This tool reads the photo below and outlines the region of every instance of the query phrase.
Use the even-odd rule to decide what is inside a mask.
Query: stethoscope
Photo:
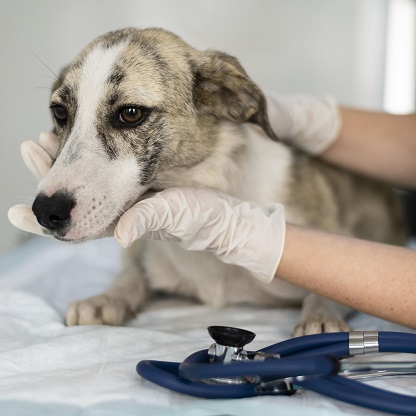
[[[137,372],[143,377],[159,385],[177,392],[198,397],[219,399],[249,397],[272,394],[277,395],[291,395],[301,388],[308,389],[327,396],[356,405],[381,411],[404,415],[416,415],[416,397],[394,393],[361,383],[356,380],[382,376],[416,375],[416,361],[406,362],[377,362],[373,361],[355,362],[348,358],[358,355],[382,352],[416,353],[416,334],[397,332],[357,331],[319,334],[299,337],[280,342],[257,351],[246,351],[243,347],[254,339],[255,334],[249,331],[232,327],[212,326],[207,329],[215,342],[209,349],[196,352],[185,359],[182,363],[150,360],[140,361],[137,365]]]

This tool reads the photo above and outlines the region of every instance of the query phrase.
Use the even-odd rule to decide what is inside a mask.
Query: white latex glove
[[[282,205],[276,204],[266,208],[255,204],[238,200],[220,192],[208,189],[180,188],[170,188],[138,203],[131,208],[121,217],[115,230],[115,238],[122,247],[127,247],[139,239],[148,239],[176,241],[187,250],[210,251],[224,262],[244,267],[253,273],[256,277],[265,282],[270,282],[274,276],[282,255],[285,233],[285,219]]]
[[[340,131],[342,122],[337,103],[329,97],[323,98],[304,96],[278,96],[268,95],[267,100],[269,121],[273,130],[282,141],[289,143],[312,155],[319,155],[329,148],[336,140]]]
[[[176,241],[188,250],[209,250],[226,263],[242,266],[252,272],[256,277],[265,282],[270,282],[273,278],[283,251],[285,232],[285,224],[283,208],[279,203],[266,208],[252,203],[241,201],[217,191],[204,189],[170,188],[136,204],[122,216],[115,230],[115,236],[121,247],[127,247],[139,239],[152,239]],[[38,179],[42,179],[50,169],[54,157],[58,151],[59,141],[58,137],[50,133],[42,133],[39,142],[28,141],[22,144],[21,153],[27,167]],[[31,205],[20,204],[11,208],[8,213],[11,223],[22,230],[40,235],[44,235],[32,211]]]
[[[41,180],[48,172],[52,165],[53,159],[57,154],[59,147],[59,139],[54,133],[40,133],[39,139],[39,143],[34,141],[26,141],[21,144],[21,154],[24,162],[30,171],[37,179]],[[31,205],[23,204],[19,204],[9,209],[8,216],[11,223],[18,228],[28,232],[40,235],[44,235],[42,229],[32,211]]]

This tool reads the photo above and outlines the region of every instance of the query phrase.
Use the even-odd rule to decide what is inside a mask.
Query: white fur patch
[[[77,240],[102,234],[106,228],[126,209],[130,207],[145,190],[139,183],[141,169],[133,155],[110,161],[101,140],[98,136],[95,124],[98,108],[107,88],[107,81],[111,74],[118,57],[125,47],[125,42],[104,50],[103,46],[97,46],[87,55],[83,64],[80,69],[77,102],[78,106],[73,128],[61,153],[46,178],[40,183],[39,190],[49,196],[61,190],[69,192],[75,199],[76,203],[71,212],[71,227],[65,235],[65,239],[72,240]]]
[[[98,46],[91,51],[87,56],[82,66],[79,79],[80,79],[77,98],[78,108],[73,129],[69,138],[67,149],[71,149],[71,153],[77,151],[76,146],[70,141],[85,141],[86,137],[96,138],[96,132],[94,122],[99,104],[102,98],[106,88],[107,81],[111,74],[118,57],[127,44],[121,43],[109,48],[105,48]],[[89,140],[88,142],[81,145],[93,144]]]

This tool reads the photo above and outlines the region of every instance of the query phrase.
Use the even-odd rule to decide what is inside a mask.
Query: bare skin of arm
[[[286,281],[366,313],[407,326],[416,328],[416,251],[401,247],[392,246],[335,235],[287,224],[285,247],[276,275]],[[416,189],[416,115],[392,115],[380,113],[372,113],[340,108],[343,125],[337,142],[320,157],[329,162],[401,187]]]
[[[370,112],[341,108],[342,128],[338,138],[333,145],[320,156],[325,160],[329,162],[400,187],[416,189],[416,114],[404,115],[395,115],[383,113]]]
[[[416,328],[416,252],[407,248],[385,245],[331,234],[287,224],[285,247],[281,261],[277,270],[276,276],[288,282],[356,309],[406,326]]]

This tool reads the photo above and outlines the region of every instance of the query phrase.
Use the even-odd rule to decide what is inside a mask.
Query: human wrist
[[[274,204],[265,208],[257,207],[252,211],[250,216],[246,218],[240,223],[239,227],[245,228],[244,236],[241,240],[239,245],[233,242],[233,248],[226,253],[217,256],[226,263],[237,265],[249,270],[253,276],[265,283],[270,283],[273,279],[283,254],[286,226],[283,207],[281,204]]]
[[[267,240],[264,245],[264,250],[261,251],[260,255],[257,259],[257,268],[253,267],[252,272],[253,275],[260,280],[266,283],[270,283],[274,278],[283,255],[286,233],[286,224],[283,209],[284,208],[280,205],[279,209],[274,211],[271,216],[270,227],[267,234]],[[262,238],[261,233],[258,237]]]

